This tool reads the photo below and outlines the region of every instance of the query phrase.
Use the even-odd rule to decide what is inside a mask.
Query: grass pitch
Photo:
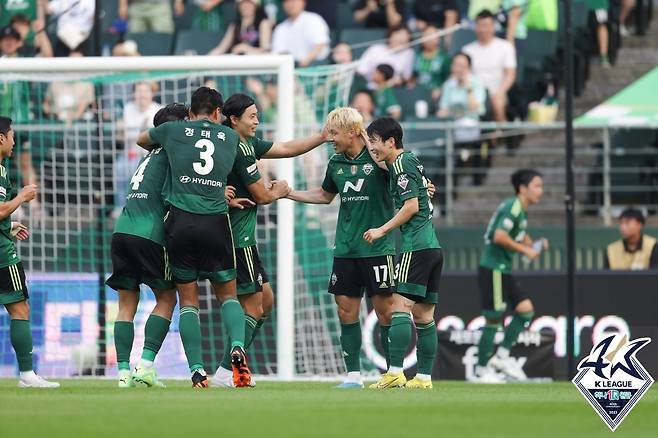
[[[575,437],[605,436],[612,434],[571,383],[537,384],[477,385],[460,382],[435,382],[433,391],[389,390],[338,390],[330,383],[297,383],[259,382],[257,388],[234,390],[218,389],[194,390],[184,381],[169,381],[167,389],[118,389],[114,380],[61,380],[62,388],[53,390],[17,389],[16,380],[0,379],[0,436],[8,438],[21,437],[122,437],[195,438],[226,437],[262,438],[279,437],[385,437],[405,438],[478,436]],[[618,428],[615,437],[658,437],[658,388],[649,391]]]

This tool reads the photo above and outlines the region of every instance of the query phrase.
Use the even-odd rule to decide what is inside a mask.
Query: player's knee
[[[428,324],[434,320],[434,306],[429,307],[425,307],[420,305],[415,305],[412,311],[413,319],[416,324]]]
[[[11,319],[29,320],[30,314],[30,307],[27,301],[28,300],[24,300],[19,302],[13,303],[6,305],[6,307]]]
[[[269,285],[269,283],[263,284],[263,290],[262,305],[264,314],[271,314],[272,310],[274,306],[274,293],[272,289]]]
[[[338,310],[338,316],[340,321],[344,323],[348,323],[353,322],[358,319],[359,315],[359,308],[354,309],[350,306],[344,305],[341,306],[339,303]]]

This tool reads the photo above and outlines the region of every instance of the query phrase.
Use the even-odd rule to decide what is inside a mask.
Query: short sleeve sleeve
[[[332,177],[332,161],[329,161],[324,179],[322,184],[322,188],[325,192],[337,194],[338,192],[338,188],[335,182]]]
[[[150,128],[148,132],[150,138],[153,143],[161,145],[166,151],[166,145],[165,141],[166,135],[168,128],[169,123],[165,123],[155,128]]]
[[[270,150],[274,143],[270,141],[266,141],[259,138],[256,138],[254,144],[254,150],[256,158],[256,159],[260,159]]]
[[[250,185],[258,181],[261,177],[258,168],[256,158],[249,150],[243,149],[243,145],[241,144],[238,149],[233,170],[238,176],[241,182],[246,186]]]
[[[515,214],[513,204],[505,207],[501,212],[498,218],[495,229],[501,229],[508,233],[514,228],[517,223],[519,219],[519,214]]]
[[[505,41],[505,54],[504,58],[503,63],[504,68],[517,68],[516,53],[514,46],[510,42]]]

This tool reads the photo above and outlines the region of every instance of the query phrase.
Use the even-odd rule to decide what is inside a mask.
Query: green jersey
[[[26,16],[31,22],[37,19],[37,0],[0,0],[0,28],[8,25],[12,17],[20,14]]]
[[[414,65],[414,72],[417,79],[417,83],[432,89],[440,88],[450,75],[450,66],[451,62],[449,58],[442,50],[438,49],[429,58],[421,51],[416,54]]]
[[[386,87],[379,89],[375,91],[375,101],[376,105],[375,112],[377,116],[381,117],[388,116],[392,113],[401,109],[394,92],[391,87],[386,86]]]
[[[380,227],[392,218],[393,212],[392,200],[387,192],[387,186],[388,172],[382,170],[372,158],[365,146],[357,158],[351,159],[344,154],[335,154],[330,158],[322,185],[322,189],[329,193],[340,194],[340,205],[335,236],[334,258],[363,258],[394,254],[394,240],[392,234],[378,240],[372,246],[363,239],[363,235],[368,229]]]
[[[164,218],[166,214],[166,210],[162,196],[162,190],[168,170],[168,162],[166,153],[161,147],[153,150],[141,160],[135,172],[130,181],[129,191],[124,208],[115,225],[114,232],[133,235],[150,240],[160,245],[165,246]]]
[[[20,261],[11,231],[11,217],[8,216],[0,221],[0,269],[17,263]],[[9,201],[14,198],[14,194],[11,182],[8,177],[7,170],[4,166],[0,165],[0,202],[4,202]]]
[[[252,138],[240,142],[234,165],[232,170],[228,177],[228,185],[235,187],[235,194],[236,198],[251,198],[248,186],[258,181],[261,177],[258,169],[257,162],[272,146],[272,142],[262,140],[253,136]],[[243,248],[252,246],[256,244],[255,231],[256,226],[257,206],[251,208],[240,209],[236,208],[230,208],[229,213],[233,236],[234,246],[237,248]]]
[[[166,205],[170,205],[190,213],[205,215],[226,214],[228,209],[224,196],[228,176],[233,166],[238,148],[239,136],[231,129],[204,119],[192,121],[170,121],[148,131],[152,141],[161,145],[168,155],[170,179],[165,186],[163,192]]]
[[[503,201],[499,206],[491,218],[487,227],[484,238],[485,247],[480,259],[480,266],[503,272],[510,272],[512,268],[512,260],[516,252],[494,243],[493,238],[494,234],[497,229],[502,229],[513,239],[518,242],[522,242],[526,236],[527,222],[527,215],[520,201],[517,197],[512,197]]]
[[[392,165],[388,165],[390,173],[389,181],[391,194],[396,208],[400,209],[407,199],[418,198],[419,211],[407,222],[400,227],[402,237],[401,252],[409,252],[440,247],[432,222],[433,206],[427,189],[428,181],[424,173],[424,167],[415,155],[411,152],[405,151],[397,157]]]

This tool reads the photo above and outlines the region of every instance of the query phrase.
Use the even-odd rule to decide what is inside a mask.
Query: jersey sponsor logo
[[[365,181],[365,179],[361,178],[359,178],[356,184],[354,184],[350,181],[346,181],[343,189],[343,193],[349,192],[347,191],[351,189],[355,191],[356,192],[360,192],[363,187],[363,185]]]
[[[331,278],[331,284],[334,285],[337,283],[338,279],[337,275],[334,273],[332,273]]]
[[[248,173],[252,174],[256,172],[257,170],[257,164],[255,163],[251,165],[246,169]]]
[[[368,175],[372,172],[373,168],[373,165],[369,163],[365,163],[363,167],[363,170],[366,175]]]
[[[188,176],[184,175],[179,178],[179,180],[182,184],[186,184],[190,182],[191,180],[192,179]]]
[[[148,193],[131,193],[127,195],[127,199],[148,199]]]
[[[609,336],[593,347],[589,355],[582,360],[578,367],[578,373],[572,381],[577,388],[609,428],[613,432],[654,383],[653,379],[635,356],[644,347],[651,342],[651,338],[646,337],[629,341],[627,333],[617,333]]]
[[[369,201],[369,196],[365,195],[360,195],[362,196],[345,196],[341,197],[341,202],[350,202],[365,201]]]
[[[409,181],[408,180],[407,176],[405,174],[401,174],[398,176],[397,185],[400,187],[404,190],[406,190]]]
[[[213,180],[195,177],[194,176],[191,180],[192,183],[202,185],[214,187],[222,187],[223,183],[220,181]]]
[[[359,168],[355,165],[352,165],[350,169],[352,175],[355,175],[357,173],[358,169]]]

